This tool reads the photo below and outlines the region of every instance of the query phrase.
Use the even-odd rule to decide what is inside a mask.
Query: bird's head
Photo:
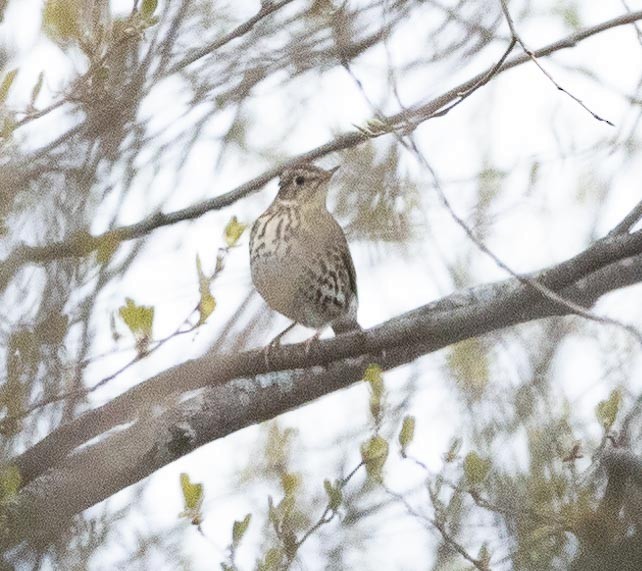
[[[305,163],[285,169],[280,176],[279,185],[278,199],[286,201],[299,201],[304,205],[320,205],[324,206],[326,198],[329,181],[332,176],[338,167],[329,170],[325,170],[309,163]]]

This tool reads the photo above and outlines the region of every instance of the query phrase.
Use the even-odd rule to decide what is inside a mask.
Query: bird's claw
[[[305,349],[304,347],[305,356],[308,357],[311,351],[313,345],[319,341],[320,336],[321,332],[317,331],[314,335],[307,340],[305,342]]]
[[[279,348],[281,344],[278,336],[265,346],[264,351],[264,357],[266,368],[270,370],[270,352],[274,350]]]

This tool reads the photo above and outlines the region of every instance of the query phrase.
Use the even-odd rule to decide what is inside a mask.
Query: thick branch
[[[272,367],[268,371],[261,349],[232,355],[208,355],[173,368],[143,382],[107,404],[58,429],[15,461],[26,484],[16,503],[14,536],[8,542],[55,533],[63,521],[147,476],[168,463],[213,440],[275,416],[358,381],[369,363],[376,362],[388,370],[461,340],[522,322],[568,313],[568,308],[543,297],[515,278],[454,295],[398,317],[368,331],[352,333],[324,341],[308,356],[303,344],[282,347],[272,354]],[[589,305],[606,292],[642,281],[642,231],[632,235],[606,239],[571,260],[532,276],[577,304]],[[112,428],[134,420],[132,426],[78,452],[76,448]],[[178,394],[205,387],[203,392],[179,403]],[[165,400],[166,407],[157,406],[171,393],[173,401]],[[39,525],[20,525],[37,519]]]
[[[373,137],[362,131],[357,130],[340,135],[333,140],[312,150],[300,154],[226,193],[171,213],[157,213],[139,222],[113,230],[122,242],[142,237],[159,228],[199,217],[208,212],[226,207],[258,190],[279,174],[284,167],[300,161],[311,161],[334,152],[357,146]],[[497,69],[493,66],[441,95],[424,103],[419,103],[402,112],[386,117],[384,123],[393,126],[409,125],[415,127],[425,121],[440,115],[445,106],[457,100],[484,81],[492,73],[496,75],[531,60],[530,55],[525,54],[505,62]],[[64,257],[85,255],[91,250],[84,241],[72,236],[69,240],[43,246],[21,246],[0,264],[0,288],[5,286],[17,270],[23,265],[29,263],[40,263]],[[632,12],[585,29],[531,53],[536,57],[544,57],[563,49],[573,47],[581,41],[607,30],[632,23],[642,18],[642,11]],[[97,236],[93,243],[97,246],[102,236]],[[385,136],[387,132],[383,131],[375,136]]]
[[[528,313],[531,304],[542,299],[542,294],[514,278],[499,283],[487,285],[454,295],[410,312],[365,332],[346,335],[322,342],[310,356],[299,345],[284,347],[272,354],[268,368],[261,350],[230,355],[206,356],[174,367],[145,382],[141,383],[99,408],[86,413],[72,422],[62,426],[15,460],[24,482],[28,482],[79,446],[115,426],[129,421],[152,403],[159,403],[172,394],[204,387],[209,384],[220,384],[237,377],[315,366],[326,366],[342,359],[363,355],[377,355],[394,347],[417,343],[419,337],[429,339],[435,344],[429,350],[434,350],[464,338],[522,321],[539,317]],[[642,230],[635,233],[606,237],[571,259],[529,276],[550,290],[560,292],[574,285],[580,288],[582,279],[615,262],[629,258],[633,268],[622,268],[623,276],[638,268],[635,256],[642,254]],[[627,284],[617,282],[617,276],[609,274],[609,281],[599,295]],[[569,313],[568,307],[546,300],[560,315]],[[587,297],[588,290],[579,301],[590,306],[597,297]],[[514,315],[517,321],[507,322],[496,318],[503,315]],[[477,316],[479,330],[475,329],[470,319],[470,313]]]

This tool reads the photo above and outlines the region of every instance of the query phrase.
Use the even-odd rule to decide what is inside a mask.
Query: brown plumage
[[[319,331],[329,325],[337,333],[359,328],[356,318],[358,303],[355,269],[343,230],[326,208],[326,197],[330,178],[336,169],[327,171],[310,164],[303,164],[284,171],[280,178],[278,195],[267,210],[255,221],[250,236],[250,264],[253,283],[270,307],[297,323]]]

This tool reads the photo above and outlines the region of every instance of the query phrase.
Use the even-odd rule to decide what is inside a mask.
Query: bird
[[[326,207],[326,201],[330,180],[339,167],[325,170],[310,163],[301,163],[281,171],[279,189],[275,199],[253,224],[249,242],[251,275],[254,286],[270,307],[294,322],[270,342],[267,348],[280,344],[280,338],[298,324],[317,331],[307,343],[306,350],[310,348],[310,342],[318,338],[323,330],[330,326],[336,335],[361,328],[357,321],[358,297],[355,268],[344,231]]]

